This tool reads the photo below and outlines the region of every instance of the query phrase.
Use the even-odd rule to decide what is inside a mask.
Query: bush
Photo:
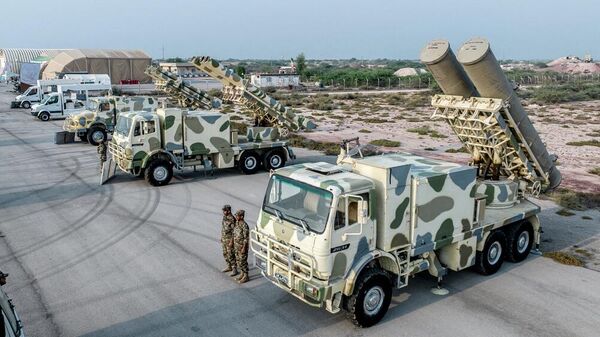
[[[385,139],[378,139],[370,142],[369,144],[377,146],[388,147],[398,147],[402,144],[398,141],[394,141]]]

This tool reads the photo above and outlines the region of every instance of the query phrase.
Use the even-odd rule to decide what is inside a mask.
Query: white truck
[[[548,154],[485,40],[474,39],[465,43],[458,54],[459,64],[446,41],[433,41],[424,50],[420,56],[446,95],[432,97],[433,118],[446,121],[473,157],[469,166],[402,153],[362,157],[359,147],[352,148],[345,142],[336,165],[322,162],[290,166],[277,170],[271,176],[255,228],[251,233],[251,246],[257,267],[270,282],[309,305],[335,313],[345,310],[349,319],[357,326],[368,327],[380,322],[389,308],[393,290],[407,287],[413,275],[426,271],[438,280],[437,293],[442,294],[441,281],[450,271],[461,271],[471,267],[483,275],[491,275],[499,270],[504,261],[519,262],[526,259],[532,248],[539,246],[542,231],[538,215],[540,208],[526,197],[558,187],[561,177],[554,163],[556,158]]]
[[[83,111],[86,107],[88,97],[100,96],[112,93],[112,86],[109,84],[69,84],[67,85],[59,85],[56,92],[49,94],[41,103],[33,105],[31,109],[31,114],[43,121],[47,121],[51,119],[55,119],[64,118],[74,113]]]
[[[205,111],[188,111],[176,108],[160,108],[155,113],[143,112],[120,113],[112,138],[108,145],[111,156],[107,165],[103,165],[103,181],[105,171],[114,171],[111,167],[112,160],[122,171],[145,178],[152,186],[160,186],[168,184],[172,177],[174,168],[181,170],[187,167],[201,166],[210,172],[214,168],[226,168],[239,167],[245,174],[253,174],[262,167],[267,170],[282,168],[288,160],[296,158],[286,142],[279,140],[280,135],[277,128],[265,127],[249,127],[246,137],[238,136],[237,131],[231,129],[229,115]]]
[[[16,97],[14,101],[10,103],[12,108],[23,108],[28,109],[35,103],[39,103],[51,93],[57,91],[58,86],[62,85],[77,84],[111,84],[109,75],[97,75],[75,74],[67,74],[61,79],[38,80],[37,85],[29,87],[26,91]]]

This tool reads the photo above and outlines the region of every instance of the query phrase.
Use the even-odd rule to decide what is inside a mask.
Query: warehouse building
[[[42,79],[49,79],[61,77],[64,74],[109,74],[112,84],[118,84],[124,81],[129,81],[133,80],[142,83],[150,83],[151,79],[144,72],[151,63],[151,57],[141,50],[115,50],[93,49],[75,49],[64,51],[53,57],[43,71]]]
[[[29,63],[43,55],[55,55],[65,50],[57,49],[37,49],[15,48],[7,48],[3,49],[0,49],[0,75],[7,74],[20,75],[21,65],[25,63]]]

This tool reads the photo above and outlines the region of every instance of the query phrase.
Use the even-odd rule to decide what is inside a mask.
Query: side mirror
[[[359,212],[358,216],[358,220],[359,224],[363,225],[367,223],[368,219],[368,202],[364,200],[360,200],[358,203],[358,212]]]

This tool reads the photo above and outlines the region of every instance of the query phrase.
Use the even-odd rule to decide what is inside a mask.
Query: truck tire
[[[503,231],[499,230],[493,230],[486,240],[483,250],[481,252],[477,251],[476,254],[476,260],[475,267],[478,272],[483,275],[491,275],[497,272],[500,268],[504,260],[506,243],[506,237]]]
[[[145,180],[150,184],[154,186],[160,186],[167,185],[170,181],[172,177],[173,173],[173,168],[170,162],[162,159],[156,159],[151,161],[145,170]]]
[[[257,172],[259,168],[260,164],[259,158],[258,154],[252,151],[244,151],[240,157],[238,164],[241,170],[245,174],[253,174]]]
[[[285,156],[280,149],[275,149],[275,150],[268,151],[263,160],[263,166],[267,171],[274,170],[278,169],[284,166],[285,166]]]
[[[514,224],[508,227],[506,231],[507,246],[506,253],[506,260],[513,262],[520,262],[526,259],[530,252],[533,244],[533,228],[529,222],[522,222],[520,223]]]
[[[38,117],[40,120],[45,121],[45,122],[50,120],[50,113],[46,111],[44,111],[40,113]]]
[[[97,146],[107,138],[106,132],[104,129],[97,126],[92,126],[88,131],[86,134],[87,141],[92,145]]]
[[[386,314],[391,301],[392,291],[392,284],[387,274],[382,270],[378,268],[366,268],[359,277],[352,295],[346,299],[346,304],[347,316],[356,326],[365,328],[372,326],[379,322]]]
[[[31,103],[27,101],[24,101],[21,105],[21,107],[27,109],[31,108]]]

